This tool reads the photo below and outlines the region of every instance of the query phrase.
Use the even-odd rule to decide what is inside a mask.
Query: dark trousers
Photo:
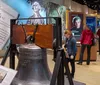
[[[73,59],[65,58],[64,67],[65,65],[65,69],[67,72],[68,67],[67,67],[70,62],[71,68],[70,72],[72,76],[74,76],[75,70],[75,59]]]
[[[87,65],[91,64],[90,63],[91,50],[91,45],[86,45],[82,44],[81,49],[79,62],[80,63],[84,62],[83,61],[83,56],[86,46],[87,48]]]

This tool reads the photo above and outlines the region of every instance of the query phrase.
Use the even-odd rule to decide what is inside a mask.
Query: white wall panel
[[[69,7],[67,8],[71,8],[71,4],[72,0],[64,0],[64,6]]]
[[[47,2],[51,2],[61,5],[63,5],[64,1],[65,0],[46,0]]]
[[[83,12],[83,8],[81,4],[75,3],[77,2],[72,1],[71,5],[71,9],[76,12]]]

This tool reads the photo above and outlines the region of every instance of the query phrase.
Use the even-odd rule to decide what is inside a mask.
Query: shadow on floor
[[[75,85],[85,85],[87,84],[77,81],[73,80],[74,84]],[[65,85],[70,85],[68,79],[68,78],[65,77]]]

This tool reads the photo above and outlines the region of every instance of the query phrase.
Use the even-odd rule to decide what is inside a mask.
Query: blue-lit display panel
[[[91,16],[87,16],[86,19],[86,23],[92,31],[94,34],[96,31],[96,17]]]
[[[100,28],[100,18],[97,18],[97,28]]]

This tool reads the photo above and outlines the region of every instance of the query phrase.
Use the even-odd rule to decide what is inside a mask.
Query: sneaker
[[[74,76],[75,75],[71,74],[71,77],[74,78]]]
[[[66,71],[64,74],[65,75],[67,75]]]
[[[72,75],[70,75],[73,80],[74,76],[75,75],[70,74]],[[65,77],[68,78],[68,76]]]
[[[83,64],[79,62],[76,64],[81,65]]]
[[[90,63],[87,63],[88,66]]]
[[[56,58],[53,58],[52,61],[56,62]]]

